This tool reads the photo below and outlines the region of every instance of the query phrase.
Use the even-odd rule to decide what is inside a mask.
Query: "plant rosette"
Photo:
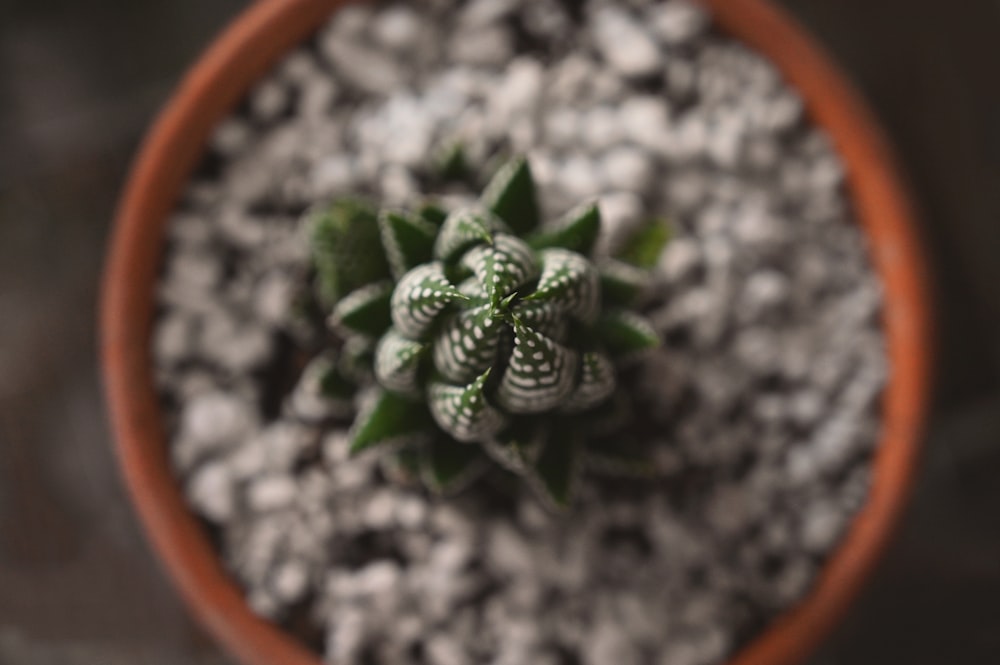
[[[261,1],[212,47],[169,105],[138,161],[119,215],[105,291],[105,366],[119,451],[129,484],[154,544],[205,624],[247,663],[383,662],[387,663],[788,664],[806,654],[841,614],[884,544],[907,487],[926,393],[927,340],[921,267],[909,210],[880,137],[849,88],[796,26],[760,0],[687,2],[522,0],[339,5],[326,0]]]

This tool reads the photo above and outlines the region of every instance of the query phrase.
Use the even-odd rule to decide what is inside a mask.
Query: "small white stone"
[[[249,102],[251,112],[256,120],[264,122],[272,122],[278,119],[283,112],[289,107],[289,94],[286,86],[276,79],[263,79],[252,91]]]
[[[282,602],[289,603],[294,603],[303,597],[308,589],[309,575],[307,568],[300,561],[289,560],[276,571],[272,585],[275,593]]]
[[[235,496],[232,476],[227,466],[220,462],[213,462],[201,466],[194,474],[189,482],[187,489],[187,495],[193,506],[205,517],[217,523],[226,523],[235,515]]]
[[[392,49],[403,50],[411,48],[417,44],[422,32],[426,28],[420,15],[412,8],[404,6],[391,6],[378,13],[372,26],[373,35],[380,43]]]
[[[431,665],[468,665],[469,659],[461,648],[458,642],[447,636],[439,633],[434,635],[429,638],[426,644],[426,654]]]
[[[367,92],[377,94],[386,94],[398,88],[402,82],[403,75],[397,63],[386,53],[361,44],[342,39],[335,39],[324,43],[324,53],[344,79],[356,87]]]
[[[449,43],[449,52],[450,58],[459,63],[478,66],[499,66],[508,61],[513,53],[513,40],[508,30],[500,25],[457,32],[453,34]]]
[[[655,34],[667,45],[674,46],[686,43],[703,33],[709,22],[708,14],[701,8],[686,0],[673,0],[652,5],[648,14],[650,24]]]
[[[621,146],[608,151],[603,160],[603,167],[604,179],[612,189],[617,189],[641,193],[651,184],[654,170],[651,159],[640,150],[629,146]]]
[[[271,475],[261,477],[254,480],[247,489],[247,497],[250,507],[254,510],[260,512],[270,511],[286,507],[295,501],[297,490],[295,479],[288,475]]]
[[[257,425],[257,416],[252,406],[236,395],[219,392],[210,392],[191,399],[182,411],[180,431],[181,436],[190,439],[207,448],[213,448],[233,444],[253,431]]]
[[[630,140],[652,152],[661,152],[669,140],[670,124],[669,110],[666,101],[662,98],[644,95],[630,97],[623,102],[620,111],[620,125]]]
[[[248,148],[253,138],[253,131],[250,125],[244,121],[234,118],[227,118],[218,125],[213,132],[210,141],[210,146],[219,153],[227,157],[232,157],[239,154]]]
[[[624,76],[639,77],[653,74],[660,66],[660,50],[648,32],[629,14],[615,7],[602,7],[596,13],[592,21],[595,41],[605,59]]]
[[[395,493],[389,490],[382,490],[373,494],[371,498],[364,509],[363,518],[365,524],[372,529],[386,529],[392,524],[396,506]]]

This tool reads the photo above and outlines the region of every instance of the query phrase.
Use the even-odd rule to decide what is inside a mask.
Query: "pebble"
[[[223,523],[233,518],[236,504],[233,480],[229,466],[222,462],[212,462],[202,466],[195,471],[186,489],[187,496],[197,511],[209,519],[217,523]]]
[[[280,618],[309,595],[327,637],[324,656],[331,661],[407,662],[418,652],[427,663],[478,662],[556,665],[563,661],[709,665],[726,660],[736,639],[794,603],[812,585],[818,560],[836,546],[853,512],[865,501],[871,477],[865,461],[879,433],[876,405],[888,369],[878,322],[882,302],[842,190],[844,173],[828,138],[808,126],[800,96],[782,84],[775,67],[709,29],[704,11],[681,0],[586,1],[577,27],[560,1],[472,0],[454,16],[449,2],[430,0],[420,12],[403,4],[345,7],[317,37],[316,49],[294,53],[252,91],[243,116],[222,123],[212,140],[221,161],[218,179],[191,183],[167,230],[171,242],[158,295],[161,311],[153,344],[158,386],[179,407],[168,415],[172,458],[193,508],[218,526],[228,564],[260,615]],[[571,519],[551,515],[526,496],[510,512],[485,512],[472,493],[444,502],[405,487],[375,483],[383,475],[375,456],[351,457],[346,429],[356,405],[323,400],[305,376],[277,413],[262,422],[259,371],[275,358],[310,251],[297,210],[347,191],[390,201],[407,203],[426,181],[423,158],[443,139],[461,141],[474,162],[498,149],[531,152],[545,212],[558,214],[583,199],[598,199],[606,222],[598,252],[612,253],[651,211],[670,217],[675,237],[660,257],[647,307],[665,340],[664,349],[635,369],[658,436],[658,468],[683,481],[667,492],[643,489],[635,501],[608,501],[592,486]],[[537,38],[553,45],[540,60],[516,51]],[[447,202],[469,201],[474,193],[458,187],[440,193]],[[528,34],[522,43],[510,30],[514,13]]]
[[[593,19],[594,38],[599,49],[608,63],[624,76],[631,77],[641,77],[653,74],[661,66],[661,54],[657,45],[650,35],[635,18],[624,11],[614,7],[607,6],[599,9]]]

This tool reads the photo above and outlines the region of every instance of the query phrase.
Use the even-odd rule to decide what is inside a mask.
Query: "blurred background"
[[[194,625],[153,560],[120,484],[110,445],[96,357],[95,309],[104,250],[116,198],[141,135],[185,68],[219,29],[247,3],[241,0],[0,0],[0,665],[199,665],[229,662]],[[826,44],[868,98],[894,144],[920,208],[934,271],[938,333],[936,393],[918,489],[901,530],[864,596],[812,665],[975,665],[1000,663],[1000,0],[943,3],[930,0],[778,0]]]

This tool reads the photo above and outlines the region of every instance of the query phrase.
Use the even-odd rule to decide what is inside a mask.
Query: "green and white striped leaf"
[[[407,272],[418,265],[431,261],[433,257],[433,248],[438,229],[435,225],[421,218],[402,211],[387,210],[380,213],[378,220],[382,243],[394,278],[398,280]]]
[[[421,445],[429,441],[434,431],[433,423],[423,402],[411,400],[391,392],[380,390],[371,402],[365,406],[356,419],[351,432],[351,453],[355,454],[377,447],[397,447]]]
[[[435,367],[446,379],[455,383],[465,384],[478,376],[493,365],[497,358],[498,341],[501,330],[505,324],[492,316],[492,308],[485,304],[474,308],[462,310],[447,321],[436,336],[433,345],[433,357]]]
[[[440,230],[434,245],[434,258],[450,263],[459,259],[463,253],[475,246],[492,243],[494,234],[507,229],[502,221],[490,211],[483,209],[470,207],[459,209],[449,214]]]
[[[467,386],[457,386],[438,381],[430,384],[428,391],[428,400],[432,416],[441,428],[457,440],[464,442],[484,441],[490,438],[506,425],[506,417],[487,401],[484,391],[485,384],[491,370],[487,370]]]
[[[310,229],[312,257],[316,272],[317,295],[326,307],[331,307],[348,293],[364,285],[389,277],[389,267],[383,251],[378,231],[375,208],[366,202],[358,199],[346,197],[334,201],[329,205],[312,211],[307,221]]]
[[[634,312],[626,310],[612,310],[601,317],[597,325],[597,330],[600,337],[613,358],[617,360],[625,357],[629,357],[646,350],[659,346],[660,338],[647,319]]]
[[[519,235],[524,235],[535,229],[540,221],[540,212],[535,185],[528,161],[523,157],[517,157],[500,167],[483,192],[480,202],[502,219]]]
[[[409,396],[419,397],[421,393],[420,376],[421,362],[427,354],[430,345],[406,338],[394,329],[390,329],[380,340],[376,348],[374,367],[375,376],[380,385],[388,390]]]
[[[540,413],[554,409],[572,393],[575,387],[578,357],[576,353],[515,319],[514,347],[511,353],[509,363],[497,389],[496,399],[500,407],[512,413],[519,414]]]
[[[506,234],[496,234],[492,245],[478,245],[463,256],[462,265],[470,269],[486,290],[491,303],[495,308],[505,298],[524,285],[539,277],[539,268],[533,250],[523,241],[516,237]]]
[[[578,384],[575,390],[562,405],[561,409],[565,412],[576,413],[590,409],[608,399],[614,392],[617,385],[614,364],[604,353],[591,351],[582,354],[580,376]]]
[[[542,269],[537,288],[524,300],[549,302],[557,305],[567,314],[585,323],[593,323],[600,311],[600,291],[599,275],[594,265],[587,259],[578,253],[558,248],[541,250],[540,255]]]
[[[541,333],[555,341],[561,343],[565,341],[568,330],[568,322],[567,317],[557,303],[539,300],[521,300],[512,306],[512,314],[522,321],[525,325],[534,330]]]
[[[587,203],[572,209],[565,215],[556,221],[543,227],[529,239],[529,244],[536,249],[540,249],[560,247],[587,256],[591,254],[600,233],[601,219],[599,208],[595,203]]]
[[[357,334],[377,339],[391,325],[390,304],[394,283],[388,279],[361,287],[348,294],[337,303],[328,322],[331,328],[343,334]]]
[[[553,428],[528,475],[529,480],[546,504],[559,511],[565,510],[570,506],[577,491],[582,470],[582,463],[578,441],[572,427]]]
[[[441,262],[433,262],[418,266],[407,273],[398,283],[391,299],[391,318],[393,324],[401,334],[412,339],[419,339],[429,330],[438,315],[452,302],[468,300],[447,280]]]
[[[457,287],[460,292],[470,300],[465,304],[468,306],[475,306],[489,303],[489,296],[483,284],[474,276],[470,276],[461,282]]]
[[[656,266],[663,249],[670,240],[672,232],[668,220],[661,218],[654,218],[649,220],[631,236],[618,253],[618,258],[639,267],[648,269]]]
[[[631,307],[637,304],[649,287],[650,281],[650,276],[648,272],[628,263],[614,259],[609,258],[601,261],[599,265],[602,298],[605,308],[616,307]]]

